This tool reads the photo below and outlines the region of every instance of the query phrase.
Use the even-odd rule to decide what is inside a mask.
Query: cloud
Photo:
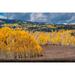
[[[46,22],[47,20],[47,16],[45,14],[41,13],[32,13],[30,16],[30,20],[36,22]]]
[[[7,17],[0,15],[0,19],[6,19]]]
[[[6,13],[3,15],[9,19],[14,19],[15,14],[11,13]]]
[[[75,22],[75,16],[73,14],[72,16],[69,20],[65,21],[68,23]]]
[[[2,15],[0,15],[0,18],[7,19],[8,18],[9,19],[13,19],[14,18],[14,14],[12,13],[5,13]]]

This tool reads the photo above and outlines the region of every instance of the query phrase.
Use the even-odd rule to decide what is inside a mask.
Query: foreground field
[[[7,27],[3,27],[1,28],[0,29],[0,61],[74,61],[75,59],[75,30],[62,30],[58,31],[46,32],[39,31],[38,33],[38,31],[34,32],[22,29],[23,28],[15,28]]]
[[[58,46],[54,45],[56,46],[52,45],[46,45],[48,46],[43,46],[44,52],[44,56],[43,60],[50,61],[75,61],[75,47],[73,46]]]
[[[6,58],[0,57],[0,61],[75,61],[75,47],[71,46],[63,46],[49,45],[44,45],[46,46],[42,46],[43,50],[43,54],[41,56],[37,57],[33,57],[29,58],[30,57],[26,58],[23,58],[13,59],[5,57]]]
[[[45,45],[44,47],[43,45],[44,52],[43,50],[43,55],[39,57],[29,58],[27,58],[23,61],[75,61],[75,47],[71,46],[59,46],[49,45]]]

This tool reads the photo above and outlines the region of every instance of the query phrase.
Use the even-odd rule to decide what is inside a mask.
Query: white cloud
[[[65,22],[70,23],[71,21],[75,20],[75,16],[73,16],[68,20]]]
[[[9,18],[7,19],[13,19],[15,15],[12,13],[6,13],[3,15],[5,18],[5,19]]]
[[[1,15],[0,14],[0,19],[6,19],[6,17]]]
[[[32,13],[30,17],[31,22],[32,21],[41,22],[46,22],[47,20],[47,16],[42,13]]]

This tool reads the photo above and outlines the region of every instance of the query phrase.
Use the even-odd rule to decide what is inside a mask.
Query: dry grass
[[[11,59],[16,58],[16,59],[19,58],[32,57],[40,55],[42,52],[42,48],[41,47],[31,34],[27,31],[22,30],[18,29],[14,29],[7,27],[3,27],[5,28],[1,28],[0,31],[0,57],[5,58],[13,58]]]

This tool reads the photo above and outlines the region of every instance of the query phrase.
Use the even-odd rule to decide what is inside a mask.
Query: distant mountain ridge
[[[7,17],[1,16],[0,17],[0,23],[4,22],[9,23],[14,23],[18,21],[30,23],[35,24],[51,24],[62,25],[71,24],[75,24],[75,13],[61,13],[63,14],[59,13],[49,13],[51,14],[47,13],[40,13],[44,15],[41,16],[46,15],[46,19],[48,19],[46,21],[42,21],[43,19],[42,17],[40,22],[39,20],[35,18],[37,20],[30,20],[30,17],[26,17],[30,15],[30,13],[24,15],[22,12],[22,14],[18,13],[20,14],[15,13],[17,14],[12,13],[14,14],[14,17],[10,19],[9,17],[7,20]],[[37,18],[39,16],[40,17],[38,14]],[[36,16],[35,15],[35,17],[36,17]],[[45,17],[44,16],[44,18],[45,18]]]
[[[45,24],[45,22],[38,22],[26,21],[19,20],[11,19],[0,19],[0,23],[15,23],[21,21],[19,22],[24,22],[34,24]]]
[[[8,16],[8,18],[17,20],[26,21],[36,22],[40,23],[45,22],[51,24],[62,24],[66,23],[67,24],[71,23],[75,23],[75,13],[0,13],[0,18],[6,19]]]

